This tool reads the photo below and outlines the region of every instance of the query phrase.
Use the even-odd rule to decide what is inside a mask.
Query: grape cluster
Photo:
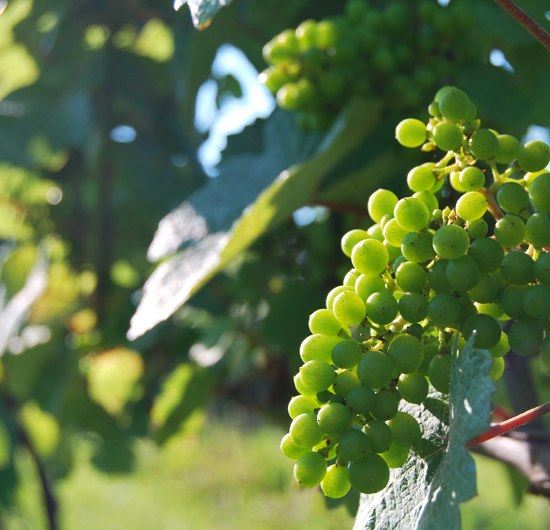
[[[391,190],[378,189],[368,200],[368,213],[375,223],[368,230],[352,229],[342,237],[342,250],[351,260],[352,268],[326,298],[326,308],[315,311],[309,318],[310,335],[301,343],[300,354],[304,363],[294,380],[299,395],[291,399],[288,409],[293,422],[280,447],[285,456],[296,460],[294,478],[304,487],[320,485],[326,496],[339,498],[352,487],[367,495],[383,489],[389,480],[389,468],[399,468],[406,462],[411,448],[421,440],[421,428],[415,417],[400,410],[400,402],[421,404],[428,395],[430,385],[443,394],[449,393],[453,343],[457,341],[459,351],[474,332],[474,347],[488,350],[494,359],[489,375],[494,381],[504,373],[503,356],[511,350],[524,357],[540,351],[542,360],[550,368],[550,173],[544,169],[550,162],[550,147],[539,140],[521,146],[516,138],[481,128],[475,107],[465,92],[451,86],[440,89],[428,109],[431,116],[428,125],[416,119],[403,120],[396,128],[396,138],[404,147],[446,151],[439,161],[422,164],[408,172],[407,181],[413,195],[400,200]],[[438,207],[443,185],[461,194],[453,207]]]
[[[456,62],[466,62],[480,58],[483,53],[473,29],[474,19],[471,6],[466,0],[454,0],[448,8],[441,7],[435,0],[398,0],[380,2],[380,9],[364,0],[347,0],[345,14],[318,22],[306,20],[295,29],[285,30],[266,44],[263,49],[264,60],[271,66],[260,74],[259,78],[276,96],[278,105],[284,109],[297,111],[298,124],[304,130],[322,130],[327,128],[349,98],[353,95],[379,99],[396,110],[417,109],[422,102],[422,93],[440,84],[440,80],[451,73]]]

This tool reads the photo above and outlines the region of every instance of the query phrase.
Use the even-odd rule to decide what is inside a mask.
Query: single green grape
[[[361,274],[357,269],[353,268],[352,268],[345,276],[343,280],[343,285],[350,288],[354,289],[357,280]]]
[[[467,191],[463,186],[461,182],[460,181],[460,172],[458,171],[452,171],[449,176],[449,182],[452,188],[457,191],[461,193],[463,193]]]
[[[529,286],[525,285],[508,285],[503,292],[501,296],[503,309],[508,316],[513,319],[517,319],[527,316],[523,308],[523,295]]]
[[[393,364],[390,358],[384,353],[377,351],[370,351],[365,354],[359,362],[357,368],[357,375],[361,383],[372,389],[379,389],[388,385],[392,378],[394,370]]]
[[[363,428],[363,432],[368,436],[370,443],[371,451],[375,453],[382,453],[388,451],[391,446],[393,439],[392,430],[388,427],[387,423],[382,420],[370,420]]]
[[[455,151],[459,149],[462,144],[463,134],[460,128],[455,123],[449,122],[440,122],[434,129],[433,133],[435,142],[438,148],[444,151]]]
[[[421,404],[427,397],[429,390],[429,385],[424,375],[420,371],[416,371],[409,374],[401,374],[399,378],[398,387],[399,393],[404,400],[410,403]]]
[[[525,228],[525,240],[532,244],[535,248],[541,248],[550,245],[550,213],[546,212],[537,212],[528,219]]]
[[[501,244],[498,242],[490,238],[480,238],[471,242],[468,252],[468,256],[472,257],[478,265],[481,272],[484,273],[492,272],[499,269],[505,254]]]
[[[516,182],[507,182],[500,187],[497,193],[497,201],[501,209],[507,213],[512,214],[518,214],[529,205],[529,196],[524,187]]]
[[[435,185],[436,177],[433,171],[435,167],[435,163],[426,163],[414,168],[408,173],[407,182],[410,189],[415,192],[429,191]]]
[[[330,336],[319,334],[315,334],[308,337],[301,343],[300,350],[300,355],[303,362],[307,362],[311,360],[321,360],[331,364],[332,360],[331,354],[334,347],[338,344],[339,339]]]
[[[510,350],[509,342],[508,337],[502,330],[501,332],[501,336],[497,345],[489,349],[492,357],[496,359],[502,357],[507,354]]]
[[[488,374],[493,381],[497,381],[502,376],[504,372],[505,366],[504,360],[500,357],[501,358],[493,358],[493,362]]]
[[[325,459],[320,453],[314,452],[308,452],[298,459],[294,467],[294,477],[299,484],[304,487],[314,487],[321,483],[325,476],[327,471],[327,465]]]
[[[352,486],[361,493],[370,494],[375,493],[383,489],[387,484],[389,480],[389,469],[386,463],[378,454],[372,453],[368,453],[363,459],[349,464],[348,472],[349,480]]]
[[[510,348],[517,354],[521,356],[528,356],[537,352],[541,346],[543,341],[543,324],[538,320],[527,316],[517,320],[512,326],[508,333],[508,337]]]
[[[470,149],[472,153],[476,158],[484,160],[489,159],[495,156],[498,150],[499,142],[496,135],[491,131],[487,129],[478,129],[472,136],[469,142]]]
[[[444,355],[438,354],[433,357],[428,368],[428,375],[431,385],[438,391],[445,394],[449,394],[451,375],[451,364],[452,360],[449,354]]]
[[[338,336],[343,332],[347,335],[342,325],[333,314],[333,312],[327,309],[320,309],[311,314],[309,318],[309,328],[312,334],[319,334],[331,336]]]
[[[456,259],[450,260],[447,265],[446,270],[447,279],[454,289],[460,291],[467,291],[474,288],[481,279],[481,271],[475,259],[468,255],[464,255]]]
[[[442,96],[439,102],[439,109],[444,118],[452,122],[457,122],[465,120],[468,116],[470,101],[468,95],[464,92],[454,87],[453,89],[446,91]]]
[[[354,388],[361,386],[361,381],[360,381],[356,372],[349,370],[343,370],[336,373],[334,382],[332,386],[335,393],[340,397],[345,399],[350,391]],[[333,398],[332,401],[336,401]]]
[[[409,448],[404,447],[397,444],[393,442],[388,451],[387,451],[379,455],[385,460],[388,465],[389,469],[398,469],[402,467],[407,462],[409,454]]]
[[[433,211],[439,208],[438,198],[434,194],[440,189],[444,182],[444,179],[441,178],[440,180],[436,180],[436,182],[430,191],[421,191],[413,193],[413,197],[421,200],[427,207],[430,213],[430,217],[433,218]]]
[[[501,335],[501,328],[495,318],[485,314],[478,314],[468,318],[464,323],[462,331],[466,341],[475,330],[477,333],[473,346],[477,348],[488,349],[495,347],[499,342]]]
[[[324,361],[317,360],[307,361],[300,369],[301,380],[305,387],[317,393],[328,389],[334,382],[336,374],[330,364]]]
[[[335,344],[332,350],[332,360],[334,364],[340,368],[347,369],[353,368],[357,365],[363,354],[363,351],[361,345],[353,339],[348,339]]]
[[[402,412],[397,412],[394,418],[393,418],[388,421],[388,425],[392,432],[393,438],[393,442],[398,445],[405,447],[410,447],[416,444],[421,440],[422,436],[421,430],[417,420],[409,414]]]
[[[350,410],[345,405],[338,403],[329,403],[321,407],[317,415],[317,421],[320,428],[324,433],[333,436],[337,436],[343,434],[349,427],[351,423],[352,417]]]
[[[550,286],[550,253],[546,252],[539,256],[537,260],[534,265],[534,272],[536,277],[539,282]]]
[[[355,284],[355,290],[358,295],[365,301],[374,293],[384,291],[386,287],[384,279],[378,275],[365,274],[367,275],[360,275]]]
[[[509,214],[498,220],[495,226],[494,233],[497,241],[503,246],[509,248],[513,248],[521,245],[524,240],[526,232],[525,226],[522,220],[516,215]]]
[[[299,447],[307,448],[311,449],[315,445],[319,444],[323,438],[323,433],[319,427],[317,421],[317,415],[313,413],[304,413],[293,419],[290,428],[290,435],[293,442]]]
[[[542,284],[538,284],[529,287],[523,295],[522,300],[523,309],[528,316],[542,320],[548,320],[550,317],[550,287]]]
[[[366,239],[371,239],[371,237],[366,230],[355,229],[346,233],[342,238],[341,243],[341,247],[343,252],[346,256],[351,257],[352,250],[357,243]]]
[[[502,260],[500,269],[502,276],[508,283],[516,285],[524,285],[530,283],[532,283],[535,277],[534,266],[535,264],[530,255],[518,251],[508,253]]]
[[[360,430],[352,428],[342,434],[338,442],[340,453],[343,457],[350,461],[356,461],[361,459],[371,451],[371,443],[367,435]]]
[[[416,263],[409,262],[405,262],[400,264],[396,271],[395,278],[399,288],[406,292],[419,292],[426,286],[427,276],[425,271],[421,266]]]
[[[304,386],[301,380],[301,375],[302,374],[298,373],[293,378],[296,390],[302,395],[314,397],[316,397],[316,392],[313,391]]]
[[[396,246],[401,246],[402,242],[405,237],[410,231],[402,228],[396,220],[393,218],[388,221],[384,227],[384,236],[386,240],[390,244]]]
[[[289,416],[293,419],[302,414],[307,413],[312,413],[318,409],[319,409],[319,404],[315,398],[308,396],[299,395],[292,398],[289,403],[288,410]]]
[[[474,191],[466,193],[458,199],[456,206],[456,211],[459,217],[467,221],[473,221],[482,217],[487,210],[487,200],[483,194]]]
[[[488,231],[488,226],[485,220],[481,218],[476,220],[467,222],[467,231],[471,238],[476,239],[484,238]]]
[[[399,123],[396,129],[396,138],[400,144],[404,146],[404,147],[413,148],[421,146],[427,140],[427,134],[426,125],[419,120],[410,118],[412,119],[405,119]]]
[[[396,205],[394,211],[395,220],[404,230],[408,230],[410,232],[418,232],[428,225],[430,218],[430,213],[422,200],[412,197],[401,199]]]
[[[433,248],[433,234],[429,231],[425,231],[420,233],[412,232],[405,237],[401,246],[402,253],[406,260],[416,263],[421,263],[433,258],[435,256],[435,252]]]
[[[326,497],[338,499],[347,494],[351,487],[348,477],[348,468],[337,463],[336,463],[328,467],[326,474],[321,483],[321,488]]]
[[[496,162],[500,164],[508,164],[512,162],[517,158],[520,147],[518,140],[514,137],[510,135],[500,135],[497,137],[498,143],[498,148],[495,157]]]
[[[380,391],[375,394],[375,402],[370,414],[376,419],[383,420],[388,420],[394,417],[398,409],[398,403],[393,394],[387,391]]]
[[[283,438],[280,445],[281,450],[284,456],[290,459],[296,460],[300,458],[304,454],[311,451],[311,448],[305,448],[297,446],[292,440],[289,432]]]
[[[395,368],[399,373],[411,373],[417,370],[421,364],[423,359],[423,346],[420,340],[410,335],[399,335],[391,342],[388,351],[388,355],[392,361]]]
[[[437,326],[442,327],[446,327],[454,323],[458,318],[460,311],[460,306],[457,299],[448,294],[436,294],[428,303],[428,318]]]
[[[333,305],[333,311],[337,319],[345,325],[348,326],[355,326],[361,323],[366,318],[366,308],[365,303],[361,297],[352,291],[345,291],[336,296]]]
[[[550,173],[545,172],[539,175],[533,180],[529,189],[529,197],[533,205],[541,212],[550,212]]]
[[[371,389],[366,386],[358,386],[349,391],[346,397],[346,404],[351,411],[356,414],[368,414],[374,406],[375,400],[375,394]]]
[[[406,321],[414,324],[420,322],[425,319],[428,313],[428,302],[425,296],[418,292],[407,292],[398,300],[398,308],[402,318]]]
[[[366,316],[375,323],[384,325],[388,324],[394,320],[398,313],[398,303],[391,292],[385,291],[379,292],[370,295],[366,302]]]
[[[550,147],[545,142],[539,141],[531,141],[522,146],[519,150],[517,157],[518,163],[523,170],[527,172],[535,172],[543,170],[550,163]]]
[[[434,263],[428,272],[428,282],[431,288],[438,294],[446,294],[450,293],[454,290],[452,285],[449,282],[447,278],[446,271],[448,260],[440,259]],[[498,268],[500,265],[500,260],[497,266]]]
[[[387,249],[380,241],[373,239],[369,239],[360,242],[355,245],[352,252],[351,259],[354,266],[361,274],[380,274],[385,271],[386,268],[389,263],[389,254]]]
[[[444,225],[435,232],[433,239],[433,247],[436,253],[443,259],[455,259],[467,253],[470,243],[470,239],[468,233],[461,227],[457,225]]]
[[[469,167],[462,170],[459,174],[459,178],[461,186],[465,192],[468,191],[477,191],[485,186],[485,175],[479,168],[475,167]]]
[[[328,294],[326,300],[326,308],[332,311],[333,307],[334,300],[340,293],[348,291],[354,291],[356,287],[347,285],[340,285],[331,290]]]
[[[389,214],[393,214],[394,209],[398,201],[397,196],[389,190],[379,189],[371,195],[368,201],[368,211],[371,218],[377,223],[379,223],[383,216]]]

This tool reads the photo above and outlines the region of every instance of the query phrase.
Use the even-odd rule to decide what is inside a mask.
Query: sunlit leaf
[[[20,412],[21,421],[29,437],[33,447],[40,455],[45,457],[49,456],[54,452],[58,445],[60,440],[60,430],[59,425],[55,417],[51,414],[41,409],[35,401],[28,401],[22,408]]]

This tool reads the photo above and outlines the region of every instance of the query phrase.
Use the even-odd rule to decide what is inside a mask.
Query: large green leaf
[[[218,11],[223,7],[229,4],[231,0],[188,0],[188,4],[193,22],[193,23],[196,28],[201,30],[207,28]]]
[[[492,361],[488,351],[472,349],[473,340],[472,336],[467,345],[453,358],[450,396],[448,400],[441,394],[435,392],[430,394],[422,406],[408,405],[402,409],[417,418],[423,429],[423,440],[414,450],[407,463],[400,469],[391,471],[390,484],[376,495],[363,495],[354,530],[440,530],[461,530],[459,504],[473,497],[476,493],[476,473],[474,460],[464,445],[468,440],[486,430],[490,423],[490,398],[494,390],[494,384],[487,375]]]
[[[128,338],[133,340],[170,316],[233,258],[248,247],[267,230],[286,219],[297,209],[309,203],[322,178],[361,142],[364,137],[376,127],[379,117],[378,108],[361,100],[354,100],[336,122],[317,149],[315,155],[305,162],[293,166],[281,172],[274,182],[244,212],[234,225],[230,232],[220,232],[207,236],[196,244],[163,262],[145,284],[143,297],[131,322]],[[244,155],[233,160],[231,169],[238,175],[257,175],[270,166],[265,163],[275,163],[273,151],[265,151],[259,155]]]

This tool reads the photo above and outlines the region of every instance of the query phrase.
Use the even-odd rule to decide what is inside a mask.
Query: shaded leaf
[[[297,209],[309,203],[320,182],[327,173],[361,142],[364,137],[375,128],[378,122],[378,109],[357,98],[350,104],[326,136],[313,157],[282,172],[271,186],[261,193],[255,202],[247,208],[229,233],[220,233],[208,236],[196,245],[162,263],[145,284],[143,297],[131,322],[128,338],[133,340],[167,318],[205,284],[208,279],[218,272],[232,259],[248,247],[267,230],[287,218]],[[264,155],[244,155],[231,160],[231,168],[235,175],[248,176],[248,181],[255,176],[260,178],[263,165],[256,160]],[[218,196],[220,202],[225,197]]]
[[[363,494],[354,530],[370,529],[375,530],[429,530],[443,528],[447,530],[461,530],[459,504],[471,498],[476,494],[476,473],[474,460],[464,445],[468,440],[486,430],[490,423],[490,398],[494,390],[494,384],[487,375],[492,361],[490,354],[485,350],[474,350],[472,336],[458,356],[453,358],[451,378],[451,390],[449,399],[433,391],[421,406],[407,404],[403,409],[418,419],[424,431],[422,441],[414,449],[410,458],[401,469],[391,470],[389,485],[379,493],[367,496]]]
[[[188,0],[188,4],[193,22],[194,26],[198,29],[202,30],[208,27],[216,13],[223,7],[229,4],[231,0]]]

